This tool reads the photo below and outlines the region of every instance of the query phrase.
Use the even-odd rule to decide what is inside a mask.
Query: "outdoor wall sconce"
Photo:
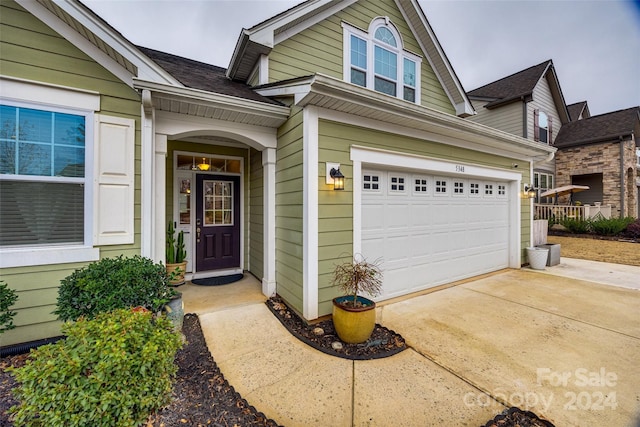
[[[326,184],[333,184],[334,188],[333,189],[338,191],[340,190],[344,190],[344,176],[340,170],[340,164],[336,163],[326,163]]]
[[[524,184],[524,195],[523,193],[524,198],[531,199],[535,198],[536,194],[536,192],[533,186],[531,186],[528,184]]]

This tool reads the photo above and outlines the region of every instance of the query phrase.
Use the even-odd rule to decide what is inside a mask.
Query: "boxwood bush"
[[[176,292],[169,285],[165,267],[162,263],[154,264],[152,260],[138,256],[127,258],[120,256],[116,258],[106,258],[77,270],[62,280],[58,293],[57,308],[54,312],[61,321],[75,320],[82,316],[90,318],[95,317],[98,313],[110,311],[115,309],[141,306],[155,312],[161,309]]]
[[[10,307],[17,301],[18,297],[15,291],[9,288],[7,284],[3,281],[0,281],[0,334],[7,330],[14,329],[13,318],[17,313],[13,311],[10,311]]]
[[[120,309],[112,312],[99,314],[93,319],[82,318],[75,322],[64,323],[62,329],[66,339],[34,350],[22,368],[10,368],[19,384],[14,392],[20,404],[10,409],[16,426],[68,426],[72,427],[101,426],[135,426],[143,424],[152,412],[167,404],[171,398],[172,382],[177,369],[174,363],[174,357],[181,344],[180,336],[173,330],[172,323],[164,316],[155,317],[145,309]]]

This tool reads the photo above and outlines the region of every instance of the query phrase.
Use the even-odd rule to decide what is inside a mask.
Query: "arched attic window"
[[[403,42],[399,32],[389,19],[381,17],[372,21],[367,32],[343,22],[344,44],[344,79],[348,82],[372,89],[382,93],[416,103],[420,98],[420,74],[421,58],[403,48]]]

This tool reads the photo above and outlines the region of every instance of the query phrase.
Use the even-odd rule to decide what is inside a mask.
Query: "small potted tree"
[[[184,242],[184,232],[182,231],[178,232],[176,241],[175,234],[175,226],[173,221],[170,221],[167,229],[166,244],[166,269],[170,279],[169,283],[174,286],[185,284],[186,260],[186,252]]]
[[[379,262],[370,263],[364,259],[358,259],[354,257],[354,259],[336,266],[333,275],[332,284],[337,286],[346,294],[333,299],[333,311],[332,318],[336,332],[341,340],[346,343],[360,343],[368,340],[375,327],[375,309],[376,305],[374,301],[363,296],[365,294],[371,297],[379,296],[382,289],[382,273],[379,266]]]

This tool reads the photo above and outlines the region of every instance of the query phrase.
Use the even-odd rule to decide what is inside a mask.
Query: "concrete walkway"
[[[549,267],[544,273],[526,269],[505,271],[444,290],[381,306],[378,310],[379,322],[403,335],[411,348],[393,357],[370,361],[352,361],[328,356],[305,345],[289,334],[261,301],[258,281],[213,288],[189,287],[184,289],[186,312],[197,312],[211,353],[227,379],[250,404],[285,426],[481,425],[510,405],[528,409],[560,426],[633,426],[639,421],[640,393],[640,292],[556,275]],[[233,285],[249,294],[244,302],[222,304],[201,304],[204,293],[232,292]],[[210,298],[211,303],[225,298]]]

